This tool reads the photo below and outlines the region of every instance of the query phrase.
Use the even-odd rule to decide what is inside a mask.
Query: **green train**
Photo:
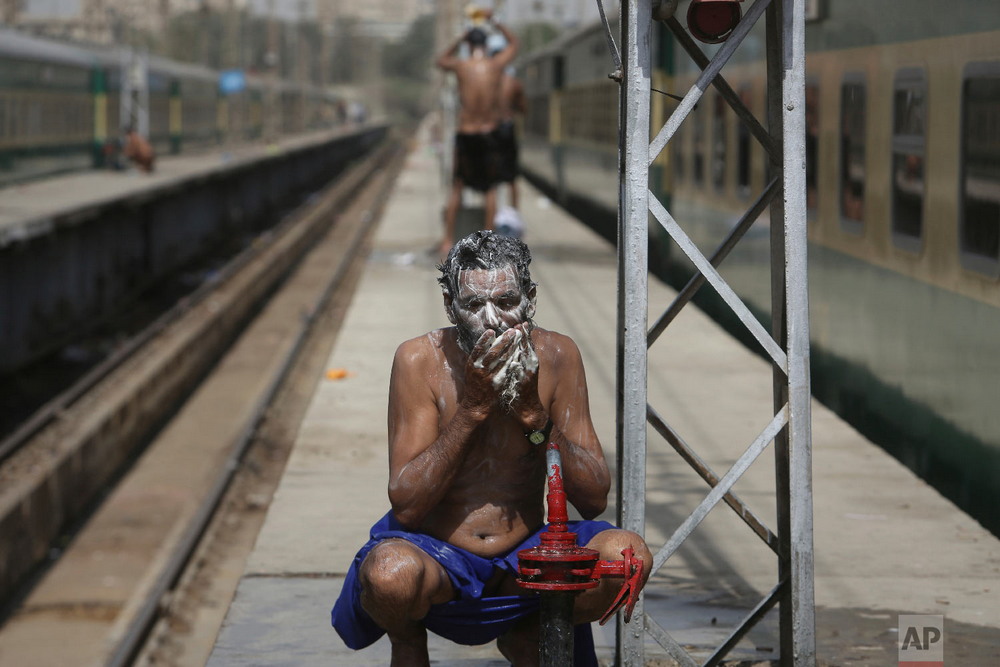
[[[995,533],[1000,534],[1000,250],[1000,14],[992,2],[911,0],[904,7],[891,0],[838,0],[812,4],[806,27],[806,140],[813,394]],[[607,78],[612,66],[602,25],[593,25],[563,37],[517,63],[530,103],[522,128],[522,172],[556,199],[582,215],[613,243],[618,191],[617,123],[618,85]],[[765,152],[714,89],[709,89],[652,167],[650,185],[703,252],[712,252],[766,184]],[[770,322],[768,232],[766,211],[720,270],[762,322]],[[766,120],[765,43],[762,24],[757,26],[723,70],[723,75],[757,117]],[[664,25],[654,24],[653,88],[683,95],[700,73]],[[650,262],[658,277],[680,288],[693,270],[654,221],[650,229]],[[744,332],[708,287],[695,301],[739,336]],[[653,134],[665,123],[677,102],[654,91],[651,97]],[[681,2],[677,16],[683,26],[688,2]],[[719,47],[702,47],[709,56]]]
[[[121,99],[128,62],[119,49],[72,45],[29,36],[7,28],[0,28],[0,186],[56,173],[103,166],[108,156],[109,142],[120,136],[126,121],[120,117]],[[344,120],[344,101],[328,90],[314,86],[247,76],[239,90],[220,92],[220,73],[206,68],[150,56],[146,70],[150,140],[159,154],[175,153],[212,146],[227,141],[247,141],[262,136],[266,117],[272,108],[281,120],[277,133],[289,134],[331,126]]]

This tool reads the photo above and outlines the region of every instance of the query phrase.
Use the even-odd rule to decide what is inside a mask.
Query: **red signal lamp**
[[[742,14],[740,4],[744,0],[692,0],[687,13],[688,26],[692,36],[705,43],[714,44],[724,42],[739,23]]]

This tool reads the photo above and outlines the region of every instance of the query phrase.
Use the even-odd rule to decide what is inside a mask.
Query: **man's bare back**
[[[458,63],[453,70],[457,77],[460,102],[460,108],[458,118],[458,131],[464,133],[486,133],[491,131],[500,123],[501,97],[501,82],[504,68],[498,68],[494,60],[488,57],[482,58],[472,58]]]
[[[491,132],[500,121],[500,88],[504,69],[516,56],[518,45],[517,38],[501,23],[493,23],[507,41],[506,47],[491,57],[485,49],[485,33],[477,29],[471,30],[458,38],[436,61],[439,68],[456,73],[460,102],[457,131],[461,133],[478,134]],[[456,54],[463,41],[468,41],[471,48],[470,57],[464,60],[458,58]],[[485,15],[492,19],[492,13],[487,11]],[[471,38],[482,35],[481,40]]]
[[[500,162],[494,133],[500,123],[500,82],[504,68],[517,56],[518,40],[504,25],[493,21],[491,10],[481,10],[480,14],[490,20],[506,40],[506,46],[491,58],[486,49],[487,34],[482,29],[474,28],[459,36],[438,58],[436,63],[439,68],[456,73],[460,101],[454,150],[452,185],[444,213],[444,236],[439,246],[442,259],[452,247],[463,188],[469,187],[484,193],[483,229],[492,229],[496,212],[496,187]],[[471,48],[469,58],[463,60],[457,56],[463,41]]]

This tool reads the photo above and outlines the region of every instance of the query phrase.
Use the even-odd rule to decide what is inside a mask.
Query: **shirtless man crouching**
[[[453,325],[402,343],[395,354],[389,389],[389,497],[392,508],[371,530],[371,540],[357,553],[332,614],[333,625],[350,648],[365,648],[387,632],[392,644],[392,665],[428,665],[427,630],[462,644],[484,644],[496,639],[499,650],[516,666],[538,664],[538,597],[516,585],[517,551],[537,545],[544,526],[545,447],[531,444],[526,436],[538,430],[560,446],[567,499],[586,520],[604,512],[611,483],[604,453],[591,420],[584,368],[578,346],[567,336],[535,326],[536,286],[529,273],[530,251],[521,240],[481,230],[457,242],[440,268],[445,311]],[[641,536],[601,521],[570,522],[579,542],[599,551],[603,560],[620,559],[622,550],[631,544],[643,562],[643,585],[653,560]],[[596,664],[590,626],[610,605],[622,582],[612,577],[575,598],[576,665]]]
[[[513,60],[518,50],[518,39],[501,23],[494,21],[490,10],[481,10],[506,39],[506,46],[491,57],[486,48],[487,34],[479,28],[473,28],[455,40],[437,60],[437,67],[456,74],[460,107],[456,129],[452,187],[445,210],[445,232],[440,248],[441,257],[452,247],[456,221],[463,188],[468,187],[484,193],[484,229],[492,229],[496,210],[496,188],[500,168],[497,139],[494,133],[500,122],[501,100],[501,82],[504,70]],[[463,41],[470,47],[470,57],[463,60],[456,55]]]

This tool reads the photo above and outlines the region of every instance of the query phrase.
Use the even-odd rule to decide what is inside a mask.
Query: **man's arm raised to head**
[[[467,33],[463,32],[454,41],[436,60],[436,66],[443,70],[450,71],[454,71],[461,61],[457,56],[457,52],[461,44],[466,37]]]
[[[487,412],[467,409],[460,404],[455,415],[444,427],[439,429],[440,412],[429,380],[434,374],[450,372],[445,368],[432,368],[438,363],[427,339],[423,337],[405,342],[397,349],[393,362],[389,391],[388,430],[389,436],[389,499],[396,518],[409,529],[417,529],[426,516],[444,497],[463,462],[472,433],[487,416]]]
[[[513,61],[517,54],[519,47],[519,43],[518,39],[506,26],[499,22],[491,19],[492,24],[502,33],[507,43],[504,49],[495,54],[492,60],[499,68],[505,67]]]

